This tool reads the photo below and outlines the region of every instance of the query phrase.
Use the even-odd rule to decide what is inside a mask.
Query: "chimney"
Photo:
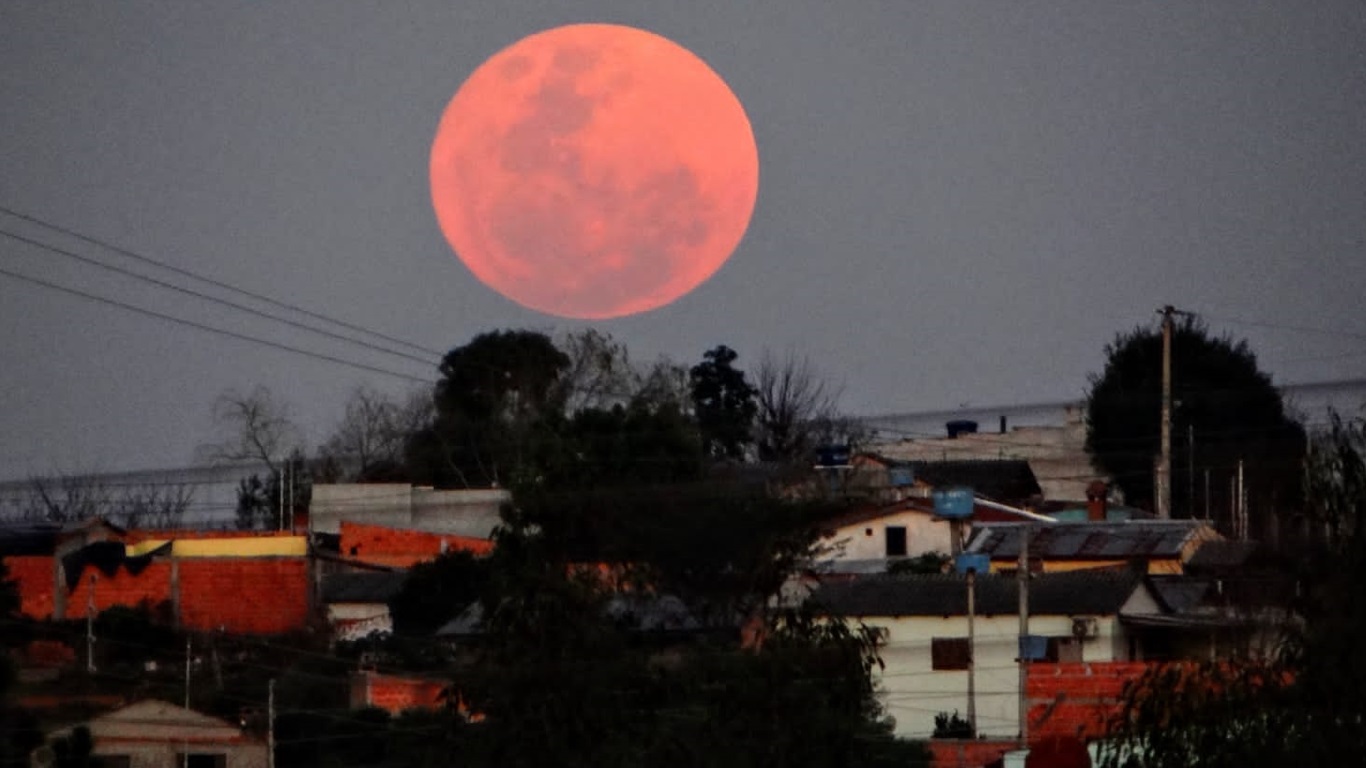
[[[1094,480],[1087,486],[1087,520],[1093,522],[1104,522],[1107,518],[1107,507],[1108,485],[1100,480]]]

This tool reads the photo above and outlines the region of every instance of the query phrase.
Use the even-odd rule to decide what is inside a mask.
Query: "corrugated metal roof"
[[[931,575],[879,575],[823,584],[810,598],[816,608],[840,616],[922,616],[967,615],[967,578],[954,574]],[[1141,575],[1127,569],[1097,569],[1051,574],[1034,574],[1029,587],[1030,614],[1041,615],[1116,614],[1143,581]],[[981,615],[1009,614],[1018,611],[1018,580],[1013,576],[980,575],[976,583],[976,612]]]
[[[1191,538],[1209,530],[1202,521],[1186,520],[1179,521],[1132,520],[1120,522],[1060,522],[1050,525],[1032,526],[1029,547],[1031,557],[1050,559],[1123,559],[1136,557],[1157,558],[1178,558]],[[994,560],[1018,558],[1024,525],[1012,523],[985,523],[975,526],[965,551],[987,554]]]

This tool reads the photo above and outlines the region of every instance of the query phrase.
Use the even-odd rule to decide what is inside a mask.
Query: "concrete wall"
[[[510,501],[510,494],[504,489],[437,490],[400,484],[318,484],[313,487],[310,514],[310,530],[326,533],[339,533],[342,521],[482,538],[487,538],[498,523],[500,506]]]
[[[870,560],[886,558],[886,528],[899,526],[907,528],[907,556],[913,557],[931,552],[949,553],[951,548],[949,522],[936,520],[923,512],[905,511],[863,522],[853,523],[839,528],[823,543],[840,548],[831,554],[831,560]]]
[[[880,652],[886,668],[874,673],[887,714],[896,719],[895,733],[900,737],[924,739],[932,735],[936,713],[956,711],[964,718],[968,712],[967,671],[934,671],[930,647],[933,638],[967,638],[967,616],[938,617],[867,617],[864,622],[887,630],[887,641]],[[977,726],[979,735],[989,738],[1013,738],[1019,733],[1019,673],[1016,660],[1019,628],[1017,615],[977,616],[974,649]],[[1127,639],[1114,616],[1098,618],[1098,636],[1082,643],[1083,662],[1115,662],[1117,649],[1127,648]],[[1070,616],[1031,616],[1030,634],[1054,637],[1072,637],[1072,621]]]

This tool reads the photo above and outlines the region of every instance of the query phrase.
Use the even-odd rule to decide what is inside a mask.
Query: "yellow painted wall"
[[[303,556],[307,554],[307,538],[303,536],[275,536],[271,537],[254,537],[172,540],[171,555],[179,558],[223,557]],[[145,554],[166,544],[168,540],[150,540],[126,547],[126,554],[131,557]]]
[[[1053,573],[1099,568],[1109,568],[1127,565],[1129,561],[1125,560],[1104,561],[1100,560],[1046,560],[1042,562],[1042,572]],[[1182,563],[1179,559],[1172,558],[1147,560],[1147,574],[1179,574],[1183,572]],[[1018,564],[1013,560],[991,561],[991,573],[1015,572]]]

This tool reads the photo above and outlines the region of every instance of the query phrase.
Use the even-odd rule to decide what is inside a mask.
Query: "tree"
[[[200,451],[209,461],[260,462],[271,471],[277,471],[287,455],[298,448],[301,441],[299,430],[289,416],[287,407],[276,401],[270,390],[263,386],[257,386],[248,395],[229,389],[219,395],[213,406],[213,418],[220,433],[218,442],[200,447]]]
[[[320,449],[320,457],[325,465],[338,467],[338,473],[359,481],[388,481],[404,479],[403,465],[405,445],[411,436],[431,425],[433,410],[430,391],[413,391],[403,402],[393,399],[369,387],[359,385],[346,401],[343,419]],[[344,471],[340,467],[349,467],[350,471]]]
[[[758,456],[761,461],[808,462],[817,447],[824,427],[837,419],[836,408],[838,393],[819,377],[809,359],[790,352],[780,359],[767,350],[762,357],[756,374],[754,387],[757,410],[755,434]]]
[[[153,484],[131,485],[118,490],[115,485],[96,475],[58,475],[30,477],[27,497],[19,503],[19,515],[24,519],[65,523],[100,517],[128,527],[146,527],[169,528],[177,527],[182,523],[185,513],[193,504],[193,488],[184,484]]]
[[[483,562],[467,551],[452,551],[444,554],[433,560],[417,564],[410,569],[401,590],[388,602],[395,632],[402,635],[426,637],[453,618],[484,594],[488,570]]]
[[[307,514],[311,502],[312,476],[302,452],[296,450],[276,469],[272,469],[264,479],[257,473],[239,481],[235,519],[236,526],[243,530],[286,530],[292,527],[294,521]]]
[[[704,353],[703,361],[689,370],[690,390],[695,415],[701,434],[704,453],[711,458],[737,460],[744,459],[746,448],[753,443],[752,426],[758,409],[755,389],[746,379],[744,372],[733,366],[739,354],[725,345],[720,345]]]
[[[1172,349],[1173,445],[1172,504],[1179,517],[1201,517],[1208,506],[1213,517],[1223,516],[1231,503],[1230,484],[1243,462],[1250,513],[1260,532],[1275,537],[1269,525],[1276,510],[1295,507],[1299,500],[1299,469],[1305,442],[1304,430],[1286,411],[1282,398],[1269,376],[1258,369],[1256,358],[1245,342],[1211,337],[1203,324],[1189,317],[1174,326]],[[1087,403],[1087,448],[1098,468],[1110,474],[1130,504],[1152,508],[1154,467],[1160,441],[1162,342],[1160,329],[1140,327],[1119,336],[1105,348],[1106,364],[1102,374],[1092,377]],[[1205,495],[1205,473],[1210,479],[1210,493]]]
[[[544,333],[519,330],[483,333],[444,356],[434,397],[436,417],[432,426],[414,435],[407,447],[408,464],[414,480],[449,487],[483,487],[537,482],[537,463],[546,451],[553,451],[553,431],[564,412],[564,394],[559,380],[571,362]]]
[[[1309,515],[1334,533],[1317,556],[1298,561],[1299,595],[1293,607],[1300,620],[1285,626],[1280,653],[1264,658],[1251,657],[1157,667],[1126,688],[1123,713],[1115,719],[1101,765],[1122,768],[1140,756],[1142,766],[1213,768],[1238,766],[1331,765],[1353,761],[1366,750],[1366,663],[1360,652],[1361,627],[1366,626],[1366,597],[1360,588],[1366,572],[1366,466],[1366,420],[1344,421],[1334,414],[1329,429],[1312,441],[1304,467],[1305,502]]]
[[[17,678],[10,652],[27,642],[28,628],[20,615],[21,601],[17,583],[10,579],[7,564],[0,558],[0,626],[5,631],[0,631],[0,766],[28,765],[28,753],[42,742],[42,734],[36,718],[29,712],[11,704],[7,693]]]

